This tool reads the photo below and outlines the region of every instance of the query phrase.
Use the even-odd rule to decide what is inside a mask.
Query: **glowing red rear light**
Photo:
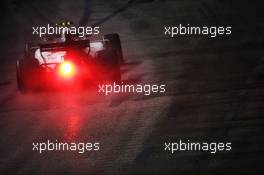
[[[58,72],[60,76],[65,78],[69,78],[73,77],[76,72],[76,69],[73,63],[66,61],[68,62],[64,62],[59,65],[59,67]]]

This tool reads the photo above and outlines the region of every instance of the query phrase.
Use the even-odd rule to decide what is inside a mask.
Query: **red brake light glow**
[[[60,64],[59,69],[59,75],[62,77],[67,78],[71,78],[76,72],[75,66],[70,62],[64,62]]]

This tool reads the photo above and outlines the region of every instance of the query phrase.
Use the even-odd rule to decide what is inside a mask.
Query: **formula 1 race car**
[[[54,36],[53,41],[46,41],[42,43],[27,43],[25,49],[24,58],[17,60],[16,66],[17,78],[17,85],[20,92],[26,92],[45,87],[56,86],[66,87],[64,85],[81,84],[91,82],[95,82],[99,83],[112,81],[117,83],[121,81],[120,63],[123,59],[121,44],[118,34],[110,34],[104,35],[102,39],[92,41],[86,38],[79,38],[68,34],[64,34],[59,39]]]

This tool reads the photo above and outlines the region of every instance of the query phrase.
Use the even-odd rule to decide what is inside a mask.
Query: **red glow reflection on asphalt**
[[[59,121],[62,125],[61,125],[63,129],[63,138],[67,141],[74,141],[80,138],[80,130],[82,129],[84,121],[83,122],[84,119],[82,111],[80,111],[79,104],[78,94],[75,94],[63,92],[59,102],[65,109],[60,116]]]
[[[79,134],[79,132],[81,128],[82,124],[81,126],[82,121],[81,123],[81,117],[79,115],[73,114],[68,115],[70,116],[66,116],[65,121],[66,128],[65,130],[64,139],[68,141],[72,141],[78,138]]]

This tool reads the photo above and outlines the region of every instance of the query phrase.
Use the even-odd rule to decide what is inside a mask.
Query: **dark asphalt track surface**
[[[1,1],[1,28],[0,73],[0,174],[163,174],[264,174],[263,162],[264,142],[263,138],[264,110],[264,59],[263,52],[264,40],[263,5],[254,1],[229,1],[189,0],[185,1],[171,0],[120,0],[112,1],[102,0],[84,1],[80,0],[72,1],[53,0],[53,1],[15,0],[11,1]],[[45,92],[23,95],[16,90],[15,61],[23,56],[23,47],[26,42],[39,39],[32,35],[32,26],[38,26],[63,20],[70,20],[77,24],[86,25],[100,25],[102,33],[120,33],[126,62],[122,66],[123,82],[138,83],[167,84],[167,91],[163,94],[147,96],[136,94],[118,94],[107,96],[100,95],[90,89],[80,92]],[[213,38],[205,36],[184,36],[171,39],[163,35],[163,27],[167,25],[175,25],[185,24],[217,26],[218,25],[229,25],[233,26],[232,35]],[[206,152],[177,152],[173,155],[164,151],[164,141],[176,142],[181,139],[202,142],[232,142],[232,151],[213,154]],[[53,140],[77,142],[100,142],[100,151],[81,154],[74,152],[46,152],[42,154],[32,151],[32,142],[43,142]]]

